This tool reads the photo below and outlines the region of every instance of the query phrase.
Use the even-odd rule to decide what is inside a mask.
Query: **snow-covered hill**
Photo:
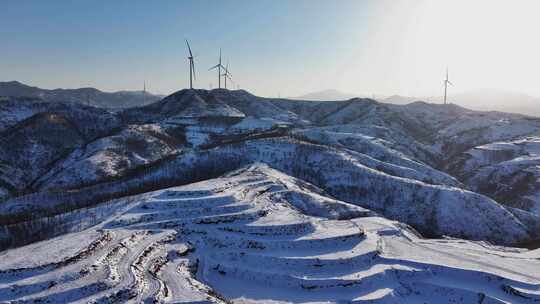
[[[357,98],[343,101],[310,101],[262,98],[243,90],[181,90],[153,104],[112,112],[75,103],[47,102],[37,99],[19,97],[1,98],[0,110],[0,250],[56,236],[60,238],[0,253],[0,268],[13,270],[0,272],[0,301],[39,299],[53,301],[107,302],[129,298],[135,303],[147,298],[173,302],[180,299],[222,301],[226,299],[286,302],[356,301],[421,302],[434,297],[444,302],[513,302],[538,297],[536,252],[490,244],[538,248],[540,236],[540,196],[538,192],[538,149],[540,119],[517,114],[472,111],[458,106],[415,102],[404,106]],[[248,286],[253,292],[235,290],[234,286]],[[490,257],[482,263],[473,261],[477,256]],[[477,283],[484,276],[493,282]],[[81,246],[68,242],[71,237]],[[46,258],[48,265],[38,266]]]
[[[252,139],[220,145],[210,149],[187,149],[167,160],[112,182],[104,180],[91,186],[81,188],[75,193],[68,192],[59,197],[58,193],[46,191],[9,199],[0,206],[0,215],[8,219],[10,215],[32,214],[33,218],[40,214],[48,215],[48,210],[58,210],[69,200],[74,204],[83,204],[80,200],[96,200],[102,195],[101,199],[123,195],[162,185],[191,182],[231,170],[250,163],[263,162],[275,168],[319,186],[335,197],[356,205],[372,209],[386,216],[409,224],[428,236],[448,235],[478,240],[487,240],[501,244],[516,244],[537,238],[536,224],[522,221],[496,202],[484,196],[458,188],[455,180],[435,170],[417,170],[383,162],[364,154],[349,150],[342,150],[320,145],[315,145],[280,136],[273,138]],[[72,181],[80,186],[84,167],[76,165],[61,174],[61,181]],[[103,164],[97,162],[95,166],[103,166],[113,162],[109,160]],[[90,175],[89,180],[93,181],[94,176]]]
[[[14,193],[32,191],[35,180],[55,167],[55,165],[74,150],[85,145],[89,142],[108,135],[121,127],[122,123],[115,115],[104,110],[75,104],[47,103],[25,98],[13,98],[0,103],[0,188],[4,188],[4,195],[8,192]]]
[[[159,183],[149,179],[145,183],[141,175],[151,176],[158,181],[166,175],[169,183],[187,182],[205,178],[204,174],[193,175],[189,162],[207,163],[208,156],[232,160],[212,165],[208,178],[253,162],[261,162],[318,185],[341,199],[383,212],[386,216],[410,224],[427,235],[449,235],[494,241],[508,244],[536,236],[536,232],[504,210],[505,217],[479,206],[500,206],[484,197],[472,198],[476,194],[463,190],[472,185],[463,184],[451,176],[439,170],[467,149],[496,140],[506,140],[540,131],[540,120],[520,115],[491,112],[477,112],[451,105],[443,106],[419,102],[404,106],[384,104],[367,99],[330,102],[300,101],[260,98],[241,90],[233,91],[218,89],[213,91],[197,90],[182,90],[154,104],[113,113],[74,104],[44,103],[18,99],[5,101],[1,113],[8,134],[19,141],[2,152],[2,192],[5,202],[0,208],[4,217],[13,212],[45,212],[52,206],[65,205],[64,200],[88,200],[79,204],[86,206],[110,196],[117,197],[158,187]],[[458,211],[460,202],[468,202],[471,217],[503,219],[485,227],[509,227],[478,234],[466,223],[458,228],[452,221],[459,218],[458,214],[449,216],[450,209]],[[459,190],[445,199],[449,204],[438,198],[445,187]],[[75,194],[68,192],[58,202],[56,190],[80,190]],[[180,179],[168,175],[171,166],[177,174],[194,177]],[[175,167],[175,163],[186,161],[186,155],[192,158],[180,168]],[[50,130],[43,137],[36,129]],[[82,195],[89,186],[92,194]],[[346,169],[337,172],[336,167]]]
[[[187,303],[471,303],[530,303],[540,300],[540,251],[492,246],[483,242],[473,242],[454,239],[422,239],[408,226],[379,217],[368,210],[326,197],[321,189],[273,170],[264,165],[253,165],[212,180],[148,193],[126,202],[117,202],[123,207],[110,212],[105,221],[95,227],[0,253],[0,302],[94,303],[132,302]],[[99,206],[87,212],[99,214],[105,206]]]
[[[468,184],[475,191],[486,194],[500,201],[504,201],[508,204],[521,209],[527,210],[540,215],[540,138],[535,136],[522,138],[514,141],[496,142],[475,147],[467,151],[451,165],[451,170]]]

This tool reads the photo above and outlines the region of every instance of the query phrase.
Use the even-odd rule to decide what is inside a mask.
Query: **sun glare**
[[[489,1],[485,0],[471,1],[457,1],[383,2],[379,5],[375,20],[370,43],[382,45],[390,50],[384,56],[385,60],[400,65],[399,73],[392,79],[400,79],[398,91],[408,93],[412,95],[430,92],[435,95],[439,94],[445,68],[449,66],[451,75],[460,91],[476,88],[497,88],[536,93],[540,93],[535,76],[540,68],[540,40],[532,34],[540,27],[540,19],[536,17],[540,9],[540,1]],[[378,57],[375,53],[367,57]]]

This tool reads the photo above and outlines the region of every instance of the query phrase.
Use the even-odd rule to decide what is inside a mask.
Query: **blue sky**
[[[515,65],[505,67],[508,73],[521,74],[529,77],[519,81],[508,76],[496,78],[486,70],[490,61],[480,52],[463,52],[465,44],[470,49],[480,50],[494,45],[467,36],[468,32],[484,34],[489,28],[476,28],[478,13],[485,8],[481,5],[471,6],[464,1],[449,8],[451,18],[467,21],[460,28],[460,36],[452,31],[444,41],[441,17],[448,15],[448,8],[441,7],[444,1],[394,1],[390,0],[372,1],[350,0],[328,1],[313,0],[149,1],[52,1],[2,0],[0,14],[0,81],[15,80],[46,88],[93,86],[103,90],[140,89],[145,79],[151,91],[166,94],[188,86],[188,68],[184,38],[189,39],[195,54],[198,77],[196,86],[202,88],[217,85],[217,76],[207,69],[217,62],[219,47],[223,49],[224,61],[230,60],[232,76],[240,87],[264,96],[294,96],[313,91],[331,88],[361,94],[384,94],[429,95],[438,94],[445,67],[449,64],[455,85],[461,90],[490,86],[535,93],[536,82],[529,79],[537,63],[532,61],[538,45],[527,45],[530,53]],[[517,57],[513,49],[491,54],[505,62]],[[498,12],[507,16],[507,2],[500,5]],[[525,30],[537,24],[524,24],[515,31]],[[501,15],[492,15],[488,22],[495,23]],[[518,12],[510,16],[518,20],[524,17]],[[449,40],[450,47],[441,48],[442,42]],[[532,38],[514,43],[532,43]],[[516,36],[511,30],[507,36]],[[458,15],[468,12],[464,18]]]
[[[338,7],[332,1],[158,1],[151,5],[149,1],[13,1],[2,1],[3,8],[0,14],[0,37],[3,47],[0,63],[0,78],[4,80],[15,79],[45,87],[62,87],[95,86],[107,90],[132,89],[140,87],[145,78],[155,91],[167,93],[187,85],[187,64],[184,38],[189,39],[196,55],[199,87],[209,87],[210,83],[217,86],[217,76],[207,70],[217,59],[219,48],[223,49],[224,60],[229,60],[232,73],[239,86],[249,89],[251,85],[262,94],[277,94],[280,89],[281,78],[294,82],[294,75],[299,73],[304,83],[306,73],[324,73],[327,66],[336,64],[340,49],[351,49],[347,37],[352,34],[353,25],[359,25],[357,17],[370,4],[344,0]],[[289,89],[284,87],[282,94],[287,94]],[[303,91],[290,89],[294,93]]]

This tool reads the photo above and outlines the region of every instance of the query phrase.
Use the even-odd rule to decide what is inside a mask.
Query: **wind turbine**
[[[188,61],[189,59],[190,71],[190,89],[193,89],[193,82],[194,78],[196,81],[195,68],[194,61],[194,57],[191,50],[188,40],[186,38],[186,44],[189,52]]]
[[[222,77],[221,69],[225,69],[226,70],[224,66],[222,64],[221,47],[220,49],[219,56],[219,60],[218,64],[210,68],[209,70],[216,69],[217,67],[218,71],[218,88],[221,88],[221,75]]]
[[[224,71],[225,71],[222,75],[224,79],[224,86],[226,90],[227,88],[227,79],[228,79],[232,82],[233,82],[231,76],[232,76],[229,71],[229,63],[227,60],[227,64],[225,68],[224,66]]]
[[[144,79],[143,90],[143,105],[147,104],[146,103],[146,82]]]
[[[448,67],[446,70],[446,79],[444,81],[444,103],[446,106],[447,102],[447,90],[448,84],[452,85],[453,87],[453,84],[449,81],[448,72]]]

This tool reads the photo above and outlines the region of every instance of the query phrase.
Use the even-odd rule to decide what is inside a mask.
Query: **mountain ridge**
[[[113,111],[75,103],[49,102],[34,98],[3,98],[0,108],[0,301],[92,302],[214,302],[247,301],[251,303],[344,302],[420,303],[529,302],[539,300],[537,267],[540,256],[540,196],[535,190],[537,173],[540,119],[518,114],[474,111],[459,106],[417,102],[403,106],[358,98],[342,101],[305,101],[259,97],[245,91],[183,89],[152,104]]]
[[[149,93],[143,94],[143,91],[128,91],[104,92],[92,87],[88,87],[73,89],[64,89],[60,88],[52,89],[44,89],[37,87],[24,84],[18,81],[9,81],[7,82],[0,82],[0,96],[11,97],[29,97],[38,98],[50,102],[72,102],[84,104],[88,104],[99,107],[110,108],[123,108],[152,103],[162,98],[163,96]]]
[[[347,93],[334,89],[327,89],[323,90],[309,93],[299,96],[295,97],[290,97],[290,99],[301,100],[324,101],[328,101],[330,100],[334,101],[339,100],[346,100],[351,99],[357,97],[361,97],[356,94]]]
[[[517,92],[492,89],[477,89],[449,95],[447,99],[449,103],[453,103],[473,110],[482,111],[495,111],[515,113],[540,117],[540,98]],[[392,95],[394,96],[382,97],[377,98],[378,101],[395,104],[408,104],[419,100],[428,101],[432,103],[443,103],[443,97],[439,96],[424,96],[416,97],[410,96]]]
[[[152,179],[164,179],[163,184],[185,183],[206,177],[214,177],[252,162],[264,162],[295,177],[305,179],[346,201],[379,211],[383,210],[386,216],[407,222],[427,235],[447,234],[504,243],[520,242],[529,237],[535,222],[534,217],[527,220],[525,226],[509,212],[507,224],[515,226],[507,231],[520,231],[514,237],[495,231],[477,234],[468,228],[460,232],[444,219],[447,211],[436,211],[438,207],[430,202],[429,196],[437,197],[447,192],[430,185],[439,185],[464,190],[465,186],[444,172],[440,165],[478,145],[497,140],[511,139],[540,131],[540,120],[516,114],[472,111],[455,105],[439,105],[420,102],[404,106],[380,103],[374,100],[357,98],[345,101],[301,101],[258,97],[242,90],[197,90],[183,89],[153,104],[112,112],[99,112],[83,105],[55,103],[39,103],[13,100],[4,102],[4,111],[0,113],[6,126],[21,126],[18,132],[26,138],[13,147],[24,150],[32,142],[34,154],[13,153],[6,149],[0,155],[0,161],[7,164],[0,172],[5,202],[1,209],[6,220],[25,218],[25,214],[46,214],[58,207],[53,191],[76,190],[98,201],[131,193],[140,193],[141,189],[157,189]],[[32,138],[33,124],[23,124],[25,120],[41,113],[54,113],[59,118],[70,120],[83,114],[107,119],[109,123],[98,137],[92,136],[74,144]],[[288,162],[289,151],[302,155],[306,160],[324,157],[325,163],[346,168],[342,177],[334,176],[330,166],[313,163],[322,169],[317,175],[311,168]],[[467,192],[457,192],[445,198],[461,196],[474,205],[495,206],[498,202]],[[69,135],[70,129],[51,120],[40,120],[39,128],[52,128]],[[398,203],[399,190],[416,188],[422,197],[408,196]],[[427,202],[415,215],[416,206],[411,213],[405,212],[404,204]],[[207,170],[200,175],[196,174],[188,158]],[[444,215],[438,222],[443,223],[440,227],[429,221],[437,218],[426,211]],[[51,159],[50,151],[63,151],[60,160]],[[488,218],[495,209],[481,207]],[[8,178],[11,176],[32,176],[31,180]],[[96,127],[84,121],[81,126],[91,129]],[[360,192],[371,199],[362,203]],[[35,170],[25,175],[31,163]],[[172,172],[186,177],[178,180]],[[224,163],[209,160],[210,155]],[[330,181],[345,178],[337,184]],[[73,200],[85,200],[82,195]],[[495,225],[490,227],[503,227],[504,223]],[[185,169],[174,169],[175,164]],[[28,191],[35,192],[29,196],[25,196]],[[375,192],[381,195],[371,197]]]

